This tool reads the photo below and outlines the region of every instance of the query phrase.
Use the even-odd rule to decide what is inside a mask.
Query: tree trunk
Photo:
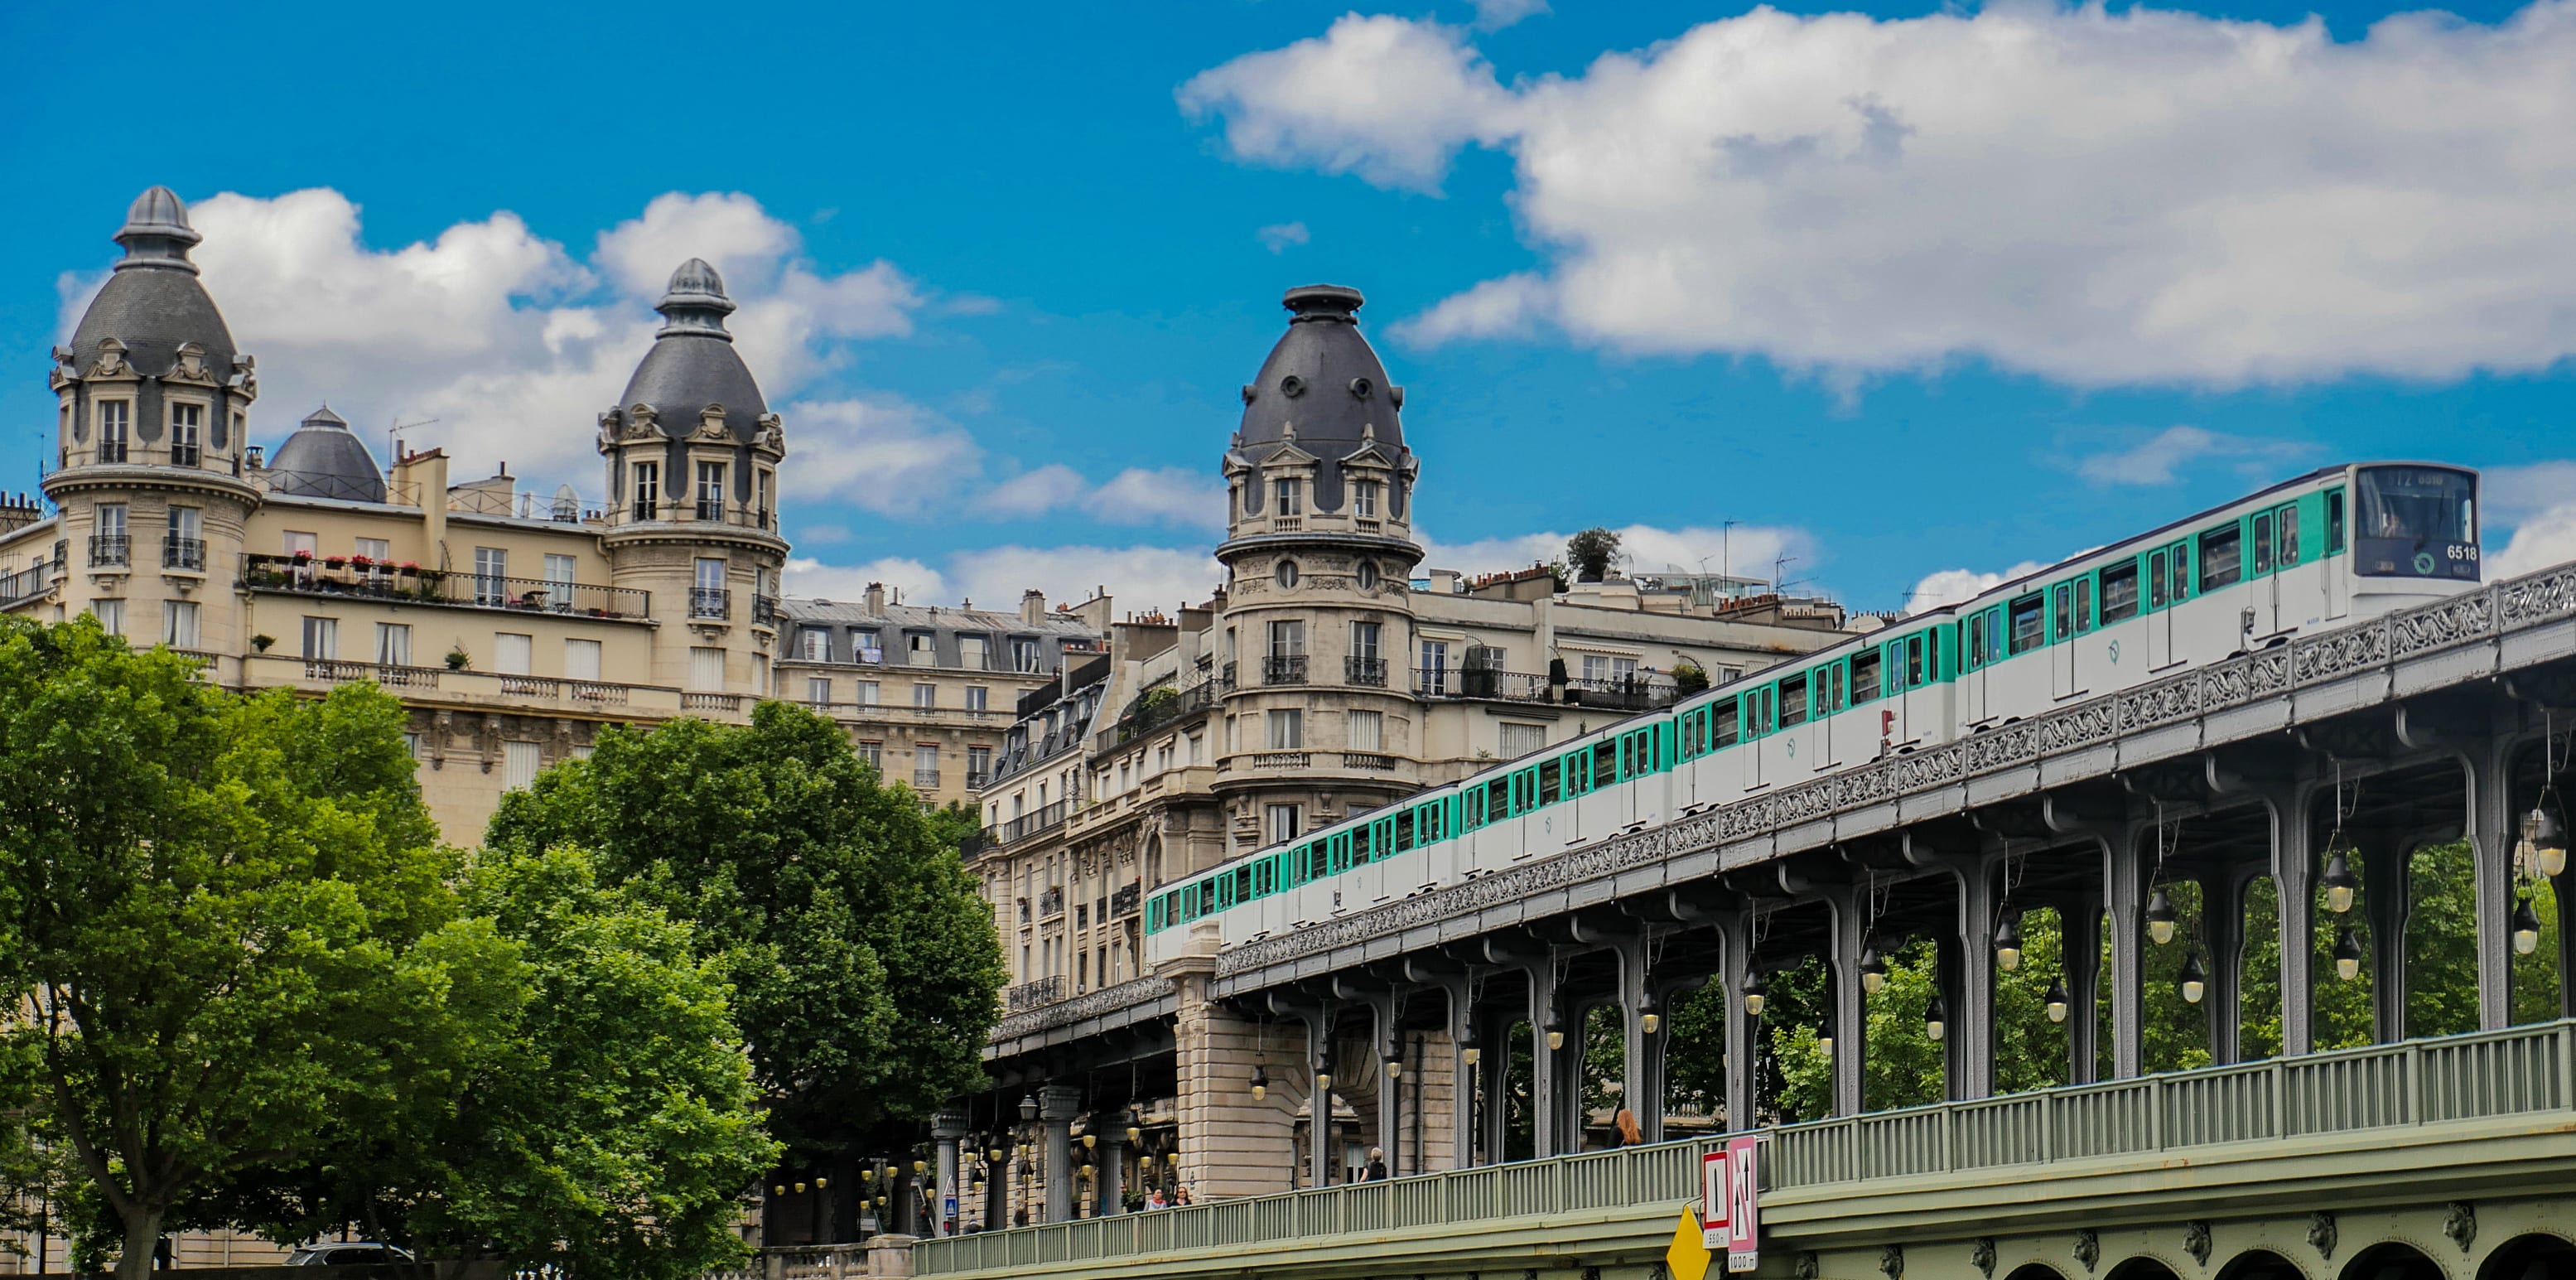
[[[148,1280],[152,1272],[165,1210],[145,1210],[138,1208],[124,1218],[125,1234],[123,1249],[113,1273],[117,1280]]]

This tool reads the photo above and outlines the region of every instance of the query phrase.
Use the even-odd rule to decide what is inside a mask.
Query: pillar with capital
[[[1099,1160],[1095,1183],[1095,1217],[1125,1213],[1126,1165],[1126,1133],[1124,1118],[1118,1114],[1094,1115],[1089,1125],[1090,1131],[1099,1135]]]
[[[933,1117],[931,1129],[937,1153],[937,1179],[934,1233],[943,1237],[956,1234],[960,1226],[959,1193],[959,1144],[969,1133],[965,1117],[957,1112],[943,1111]]]
[[[1073,1218],[1075,1182],[1070,1125],[1079,1113],[1082,1100],[1081,1090],[1071,1085],[1050,1084],[1038,1090],[1040,1118],[1045,1128],[1044,1168],[1045,1204],[1045,1222],[1061,1222]]]

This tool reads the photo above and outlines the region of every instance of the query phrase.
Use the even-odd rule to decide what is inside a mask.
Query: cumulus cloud
[[[2005,583],[2039,571],[2047,566],[2039,562],[2023,561],[2000,573],[1985,572],[1969,569],[1949,569],[1937,571],[1922,578],[1908,595],[1906,612],[1916,614],[1964,602]]]
[[[1275,255],[1282,253],[1289,247],[1307,244],[1310,240],[1310,231],[1302,221],[1264,226],[1257,233],[1257,237],[1266,248]]]
[[[1732,529],[1692,526],[1668,529],[1643,523],[1618,528],[1623,566],[1630,573],[1653,575],[1673,572],[1718,574],[1724,571],[1741,578],[1769,581],[1784,557],[1788,564],[1780,571],[1794,592],[1805,568],[1813,568],[1818,556],[1815,542],[1805,531],[1794,528],[1740,525]],[[1452,568],[1469,575],[1515,570],[1562,559],[1572,530],[1532,532],[1453,543],[1427,538],[1425,567]]]
[[[2150,486],[2174,483],[2183,471],[2196,465],[2226,460],[2239,469],[2261,471],[2306,451],[2303,444],[2213,432],[2189,425],[2177,425],[2162,430],[2128,448],[2084,457],[2075,462],[2077,474],[2095,483]]]
[[[1011,545],[957,552],[933,564],[900,556],[840,567],[804,557],[789,561],[784,586],[791,595],[857,600],[871,581],[900,589],[905,600],[929,603],[972,601],[985,608],[1016,608],[1022,592],[1035,587],[1053,603],[1078,602],[1105,588],[1123,614],[1204,602],[1223,581],[1223,568],[1203,550],[1186,550],[1146,545],[1119,547],[1083,545],[1038,548]]]
[[[1551,11],[1545,0],[1472,0],[1476,15],[1473,25],[1480,30],[1490,31],[1512,26],[1528,18]]]
[[[980,479],[984,452],[966,430],[917,404],[888,394],[799,403],[787,425],[791,463],[781,471],[782,497],[791,501],[844,502],[886,515],[911,516],[947,504]]]
[[[1459,151],[1474,144],[1507,150],[1517,166],[1511,205],[1547,269],[1469,290],[1415,322],[1422,342],[1558,327],[1579,340],[1640,352],[1760,354],[1791,368],[1850,373],[1927,369],[1964,356],[2078,385],[2287,383],[2364,371],[2418,379],[2545,367],[2576,352],[2576,253],[2562,232],[2576,189],[2576,0],[2541,0],[2496,26],[2419,13],[2384,19],[2359,40],[2337,42],[2317,19],[2286,27],[2138,7],[1998,5],[1888,21],[1848,13],[1803,17],[1761,7],[1633,52],[1605,53],[1581,73],[1503,85],[1463,32],[1431,22],[1347,15],[1318,37],[1238,58],[1194,77],[1179,92],[1188,112],[1222,122],[1224,146],[1248,163],[1310,166],[1387,186],[1433,191]]]
[[[1006,518],[1029,519],[1068,509],[1109,524],[1160,524],[1220,533],[1224,523],[1225,486],[1213,473],[1189,468],[1128,468],[1096,486],[1067,464],[1048,464],[1006,479],[985,491],[975,503],[985,513]]]
[[[2576,559],[2576,461],[2557,460],[2486,469],[2481,472],[2482,540],[2487,549],[2483,569],[2487,580],[2516,576]],[[2500,549],[2497,545],[2500,534],[2507,534]]]

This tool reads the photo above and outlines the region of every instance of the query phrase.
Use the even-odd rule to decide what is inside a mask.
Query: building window
[[[1352,624],[1352,652],[1354,657],[1372,665],[1382,659],[1382,623],[1374,621],[1357,621]]]
[[[828,706],[831,702],[832,682],[829,677],[808,677],[806,698],[809,704],[818,707]]]
[[[1187,761],[1190,765],[1197,765],[1203,763],[1204,740],[1203,736],[1194,734],[1188,737]]]
[[[495,633],[494,669],[498,675],[528,675],[532,673],[532,637],[526,634],[512,633]]]
[[[95,533],[90,547],[89,564],[93,567],[120,567],[130,565],[130,542],[127,505],[122,503],[105,503],[95,508]]]
[[[1265,807],[1267,833],[1270,843],[1280,843],[1295,839],[1301,831],[1301,807],[1293,804],[1272,804]]]
[[[857,744],[858,755],[873,769],[882,769],[882,743],[875,741],[862,741]]]
[[[1026,638],[1011,638],[1012,670],[1022,673],[1035,673],[1041,670],[1041,649],[1038,640]]]
[[[504,783],[506,790],[525,790],[533,784],[541,767],[541,746],[537,742],[505,741],[503,745]]]
[[[407,755],[416,760],[420,757],[424,738],[420,733],[406,731],[402,736],[405,742]]]
[[[937,704],[937,685],[929,683],[916,683],[913,687],[913,705],[917,708],[935,708]]]
[[[551,594],[551,605],[558,612],[569,611],[573,603],[573,588],[576,582],[576,559],[573,555],[548,553],[543,556],[543,576]]]
[[[632,518],[637,521],[650,521],[658,518],[660,504],[659,487],[659,464],[654,462],[639,462],[634,464],[632,471]]]
[[[774,472],[767,468],[758,468],[755,472],[754,510],[753,514],[758,527],[767,528],[772,527],[772,491],[774,483]]]
[[[203,536],[203,511],[197,507],[175,506],[170,509],[169,533],[165,544],[164,567],[186,570],[202,570],[205,566],[205,544]]]
[[[723,558],[699,558],[695,562],[690,605],[691,616],[698,618],[725,619],[729,617],[729,593],[725,586],[727,563]]]
[[[1269,657],[1298,657],[1304,655],[1304,624],[1302,620],[1274,620],[1268,623]]]
[[[164,643],[174,648],[193,649],[199,645],[199,604],[191,601],[169,601],[164,605],[165,621]]]
[[[1283,590],[1294,589],[1299,581],[1299,567],[1293,560],[1282,559],[1277,565],[1274,571],[1274,580],[1277,586]]]
[[[830,632],[823,628],[804,628],[798,633],[799,657],[805,661],[825,662],[830,660]]]
[[[337,657],[336,635],[337,631],[336,619],[328,617],[306,616],[302,620],[302,656],[309,660],[331,660]]]
[[[121,464],[128,461],[131,401],[101,401],[97,406],[99,433],[97,460],[101,463]]]
[[[1274,750],[1294,750],[1303,748],[1302,727],[1302,709],[1274,709],[1267,712],[1268,746]]]
[[[1380,483],[1376,481],[1358,481],[1354,487],[1354,515],[1360,518],[1375,518],[1379,515]]]
[[[992,769],[992,748],[988,746],[970,746],[967,751],[968,765],[968,786],[979,787],[989,782]]]
[[[120,599],[99,599],[92,602],[89,609],[106,633],[120,636],[124,635],[124,601]]]
[[[1274,480],[1275,516],[1297,516],[1302,514],[1302,481],[1294,478],[1283,478]]]
[[[291,557],[301,556],[310,557],[318,554],[318,534],[311,532],[288,530],[283,532],[282,547],[285,554]]]
[[[410,666],[412,661],[411,630],[409,624],[375,623],[375,662],[391,666]]]
[[[870,680],[854,682],[854,703],[862,707],[880,705],[880,682]]]
[[[861,629],[854,634],[854,660],[870,663],[883,663],[883,653],[879,632],[873,629]]]
[[[975,635],[960,635],[958,639],[960,665],[971,670],[991,670],[989,654],[990,641],[987,637]]]
[[[1424,640],[1419,645],[1417,680],[1421,692],[1436,694],[1447,694],[1446,679],[1448,668],[1448,646],[1445,642]]]
[[[771,696],[773,692],[771,662],[769,655],[755,652],[752,656],[754,689],[762,697]]]
[[[1589,681],[1606,681],[1609,677],[1609,657],[1602,655],[1583,655],[1582,660],[1582,679]]]
[[[1348,745],[1351,750],[1363,752],[1377,752],[1382,750],[1382,712],[1354,710],[1348,713]]]
[[[909,665],[920,666],[937,666],[935,635],[925,633],[917,633],[907,636],[907,660]]]
[[[926,790],[938,787],[940,780],[938,764],[939,760],[939,747],[934,744],[916,744],[914,759],[914,781],[916,788]]]
[[[965,691],[965,704],[967,710],[980,712],[988,710],[989,690],[986,686],[968,686]]]
[[[704,521],[722,521],[725,515],[725,464],[718,462],[701,461],[696,465],[697,480],[695,518]]]
[[[602,679],[602,643],[596,640],[567,638],[564,645],[564,674],[567,679],[596,682]]]
[[[694,691],[714,692],[723,690],[725,682],[725,649],[718,647],[692,647],[690,651],[689,688]]]
[[[392,559],[389,540],[362,537],[354,540],[355,555],[375,564],[386,564]]]
[[[1541,750],[1546,744],[1546,725],[1507,722],[1500,723],[1500,745],[1502,759],[1514,759]]]
[[[187,403],[172,403],[171,408],[170,460],[173,465],[197,467],[202,462],[201,439],[204,407],[200,405]]]
[[[477,546],[474,550],[475,603],[479,605],[498,606],[507,604],[509,600],[507,551],[503,548]]]

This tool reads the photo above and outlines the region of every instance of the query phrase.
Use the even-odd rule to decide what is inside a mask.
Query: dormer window
[[[636,521],[650,521],[656,519],[659,506],[659,464],[655,462],[638,462],[633,465],[632,505],[633,517]]]
[[[720,521],[724,519],[726,465],[720,462],[702,462],[697,464],[696,506],[695,519],[702,521]]]
[[[98,462],[105,464],[122,464],[128,460],[131,403],[127,401],[101,401],[96,407],[99,427]]]
[[[1294,478],[1284,478],[1274,481],[1275,516],[1296,516],[1302,514],[1302,481]]]
[[[201,440],[203,405],[175,402],[171,407],[171,431],[170,460],[173,465],[197,467],[201,462]]]
[[[1363,480],[1354,485],[1354,515],[1359,518],[1375,518],[1379,515],[1381,482]]]

